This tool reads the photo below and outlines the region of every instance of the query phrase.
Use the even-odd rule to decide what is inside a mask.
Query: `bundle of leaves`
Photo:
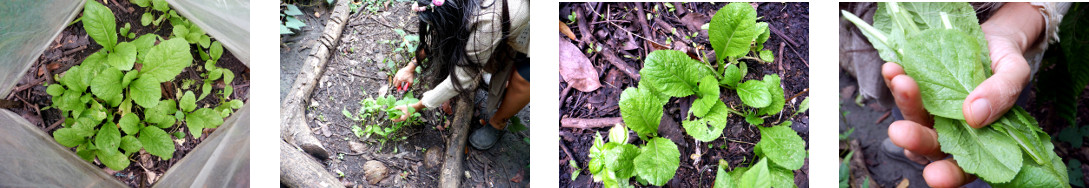
[[[771,51],[763,49],[763,44],[771,34],[767,23],[757,21],[756,10],[747,3],[731,3],[715,13],[709,25],[709,38],[717,57],[717,71],[710,64],[693,59],[683,52],[672,50],[659,50],[649,53],[640,74],[639,87],[629,87],[622,92],[619,103],[622,119],[646,144],[641,148],[628,143],[626,127],[619,125],[610,130],[609,143],[604,143],[598,134],[589,153],[591,159],[587,167],[597,182],[604,182],[606,187],[630,187],[629,178],[636,177],[639,183],[660,186],[672,179],[679,165],[679,151],[673,141],[656,136],[665,104],[673,97],[681,98],[693,95],[699,96],[692,104],[682,123],[686,133],[699,141],[710,142],[719,138],[728,124],[730,114],[745,116],[747,122],[761,129],[761,142],[757,144],[755,153],[762,158],[756,164],[742,170],[734,170],[734,174],[751,174],[749,179],[736,181],[742,184],[726,183],[722,185],[751,185],[762,182],[771,182],[786,187],[793,187],[793,171],[803,166],[805,155],[805,141],[791,128],[788,121],[779,126],[763,127],[764,117],[780,113],[785,105],[785,99],[778,75],[765,75],[763,80],[753,80],[741,81],[747,73],[747,64],[738,60],[771,61]],[[721,100],[723,88],[734,90],[745,106],[729,106]],[[759,54],[766,59],[746,56],[750,54]],[[776,165],[767,165],[768,158]]]
[[[122,170],[129,166],[129,157],[141,149],[164,160],[172,158],[175,150],[174,143],[166,130],[177,129],[173,126],[184,122],[194,138],[199,138],[204,128],[215,128],[222,124],[224,119],[244,104],[239,100],[226,101],[231,93],[226,89],[218,107],[212,108],[197,108],[196,99],[192,91],[186,91],[178,100],[162,98],[162,82],[170,82],[186,68],[192,65],[194,59],[190,50],[191,44],[206,44],[209,49],[205,75],[216,75],[228,82],[233,80],[233,72],[213,66],[222,53],[222,46],[218,44],[201,43],[201,38],[207,39],[202,30],[197,36],[177,29],[196,26],[183,19],[171,20],[176,35],[167,40],[155,34],[147,34],[128,42],[119,42],[119,34],[113,13],[106,6],[94,1],[88,1],[84,7],[83,26],[90,37],[103,48],[94,53],[56,79],[60,83],[49,85],[46,92],[52,96],[52,108],[59,109],[66,118],[63,123],[64,127],[53,132],[53,136],[57,142],[66,147],[76,147],[77,155],[90,162],[97,158],[101,163],[114,170]],[[172,136],[182,140],[186,133],[178,131]],[[211,90],[210,84],[203,91],[208,94]],[[196,51],[203,53],[204,49],[197,47]]]
[[[972,128],[966,123],[962,110],[964,100],[973,89],[991,75],[988,47],[973,9],[968,3],[880,3],[872,27],[849,12],[843,11],[844,17],[859,27],[870,42],[878,51],[883,60],[900,64],[908,75],[916,79],[925,109],[935,117],[934,125],[942,151],[952,155],[964,172],[974,174],[996,187],[1069,187],[1066,168],[1061,159],[1056,155],[1049,135],[1041,130],[1035,119],[1019,106],[1015,106],[993,123],[982,128]]]
[[[405,114],[401,111],[394,108],[416,103],[420,100],[415,98],[410,91],[400,100],[395,99],[394,96],[390,95],[376,99],[369,97],[359,102],[361,106],[354,114],[346,109],[342,109],[342,114],[354,121],[361,122],[362,127],[355,125],[351,128],[354,134],[363,139],[370,139],[373,134],[378,136],[374,138],[383,145],[388,141],[400,141],[408,138],[405,136],[395,134],[403,127],[419,124],[421,114],[413,108],[408,108],[410,114],[407,120],[400,122],[392,122],[393,119],[397,119]],[[384,127],[378,121],[382,118],[389,120],[389,125]],[[376,124],[367,125],[367,122],[375,122]],[[380,113],[384,113],[383,117]]]

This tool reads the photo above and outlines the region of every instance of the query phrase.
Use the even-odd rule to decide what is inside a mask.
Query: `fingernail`
[[[991,104],[987,99],[983,98],[979,98],[971,103],[970,116],[969,123],[974,127],[979,127],[990,117],[988,117],[991,113]]]

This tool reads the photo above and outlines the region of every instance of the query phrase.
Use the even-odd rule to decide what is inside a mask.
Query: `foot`
[[[473,147],[479,150],[487,150],[493,147],[497,143],[499,139],[505,131],[497,129],[490,125],[485,125],[480,128],[474,131],[470,137],[470,142]]]

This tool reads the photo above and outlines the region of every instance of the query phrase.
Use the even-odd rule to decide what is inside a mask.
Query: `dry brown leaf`
[[[563,21],[559,21],[559,29],[561,33],[565,34],[568,38],[572,40],[576,40],[576,36],[574,35],[572,31]]]
[[[904,178],[903,177],[902,181],[899,182],[897,186],[897,188],[905,188],[909,187],[910,182],[909,181],[908,179]]]
[[[601,87],[599,79],[599,74],[588,58],[580,51],[580,49],[569,41],[560,38],[559,43],[560,74],[564,81],[568,83],[569,86],[584,92],[590,92],[596,90]]]

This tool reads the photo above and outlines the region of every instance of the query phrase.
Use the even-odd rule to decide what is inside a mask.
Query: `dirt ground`
[[[311,97],[306,116],[318,139],[334,154],[334,158],[322,161],[329,173],[339,177],[342,182],[351,187],[433,187],[438,183],[439,171],[443,163],[442,156],[450,135],[449,130],[437,130],[435,126],[445,124],[454,117],[435,110],[422,111],[422,125],[404,127],[396,134],[408,137],[402,142],[387,142],[384,146],[374,139],[365,140],[354,135],[350,127],[376,124],[388,127],[390,121],[383,120],[356,122],[342,115],[341,109],[354,111],[360,107],[359,101],[369,97],[392,95],[399,99],[406,95],[389,87],[392,71],[385,65],[386,60],[397,62],[398,69],[409,60],[403,53],[394,53],[391,45],[380,41],[403,39],[392,29],[402,29],[411,34],[417,34],[417,16],[409,11],[411,3],[394,1],[374,14],[363,10],[350,15],[348,23],[317,87]],[[529,183],[529,131],[505,134],[497,146],[485,152],[466,146],[464,187],[526,187]],[[311,45],[327,15],[322,15],[322,19],[308,18],[316,12],[323,14],[330,11],[322,7],[300,7],[307,17],[302,19],[309,27],[296,36],[284,36],[281,54],[281,94],[285,93],[284,86],[290,86],[303,60],[307,55],[305,47]],[[379,182],[368,182],[364,176],[364,163],[373,160],[381,162],[390,170]],[[418,84],[410,89],[418,99],[429,87]],[[482,113],[485,93],[477,90],[477,113]],[[529,126],[529,105],[516,115]]]
[[[664,3],[561,3],[559,13],[560,20],[566,23],[571,12],[578,12],[578,22],[568,25],[579,39],[573,43],[586,50],[588,43],[598,44],[606,50],[617,50],[617,56],[644,57],[649,51],[643,49],[640,44],[647,43],[643,37],[665,42],[674,28],[680,33],[699,32],[700,26],[708,22],[713,14],[726,3],[672,3],[676,11],[669,11]],[[768,22],[773,30],[770,38],[765,44],[765,48],[774,51],[776,62],[765,64],[749,62],[749,73],[743,80],[760,79],[767,74],[777,74],[781,77],[787,102],[781,116],[766,119],[769,124],[777,123],[789,120],[794,122],[792,128],[808,143],[808,112],[801,113],[789,119],[795,108],[804,98],[809,87],[808,68],[808,3],[756,3],[759,21]],[[677,144],[682,156],[689,156],[708,144],[714,149],[703,149],[699,164],[689,157],[682,157],[675,178],[666,184],[671,187],[709,187],[713,184],[717,159],[726,159],[731,167],[747,166],[747,159],[753,159],[753,143],[759,142],[759,131],[739,117],[730,118],[723,136],[730,141],[720,139],[707,143],[700,143],[685,136],[679,124],[686,106],[694,97],[671,99],[665,108],[665,113],[673,118],[664,118],[658,132]],[[637,80],[624,74],[601,53],[592,51],[588,56],[602,79],[602,87],[592,92],[583,92],[568,88],[568,83],[560,81],[560,113],[562,118],[597,118],[620,117],[618,103],[620,95],[624,88],[636,86]],[[570,179],[573,169],[568,164],[568,160],[575,160],[583,169],[589,160],[588,153],[595,133],[606,132],[607,128],[594,129],[560,128],[559,173],[561,187],[601,187],[600,183],[593,182],[591,175],[585,170],[574,180]],[[699,36],[683,42],[690,44],[694,43],[704,46],[700,51],[704,54],[713,54],[705,30]],[[808,187],[808,158],[806,164],[795,172],[795,183],[800,187]],[[635,6],[642,6],[647,13],[655,15],[650,22],[634,21],[638,14]],[[637,70],[642,68],[641,58],[622,58],[624,64]],[[727,94],[724,100],[728,105],[740,105],[741,101],[734,95]],[[610,21],[586,21],[599,20],[597,14],[605,15]],[[682,42],[682,36],[673,36],[677,44]],[[629,31],[642,37],[633,37],[623,30]],[[651,30],[645,33],[643,27]],[[682,45],[674,45],[674,50]],[[568,38],[560,33],[562,39]]]
[[[78,22],[65,28],[31,67],[6,99],[18,102],[20,107],[8,108],[39,127],[49,135],[58,128],[63,119],[62,114],[56,109],[43,109],[52,103],[50,95],[45,92],[47,88],[42,84],[54,84],[53,76],[64,72],[73,66],[80,64],[86,57],[99,50],[101,46],[93,43],[83,28],[82,22]],[[184,131],[187,136],[180,142],[175,142],[176,151],[170,160],[163,160],[142,152],[134,156],[136,160],[126,169],[119,171],[113,171],[100,164],[95,164],[120,181],[132,187],[147,187],[155,182],[147,179],[157,180],[166,171],[185,156],[207,136],[195,140],[181,124],[165,130],[169,133]],[[236,75],[236,79],[230,83],[219,81],[213,85],[213,93],[203,100],[197,101],[198,106],[217,106],[221,95],[216,95],[229,83],[234,89],[231,99],[248,101],[249,83],[249,68],[241,62],[229,51],[225,51],[217,65],[229,69]],[[162,27],[140,25],[140,16],[146,10],[126,1],[111,1],[107,6],[116,16],[118,28],[123,27],[126,22],[132,26],[131,32],[140,35],[154,33],[163,36],[169,36],[173,28],[165,20]],[[189,66],[175,80],[164,85],[163,98],[175,98],[175,89],[180,87],[185,79],[193,80],[196,87],[203,84],[203,79],[200,75],[202,71],[197,71],[197,66]],[[198,55],[194,53],[194,65],[204,66]],[[215,129],[207,129],[203,135],[210,133]],[[121,37],[122,41],[131,40]]]

